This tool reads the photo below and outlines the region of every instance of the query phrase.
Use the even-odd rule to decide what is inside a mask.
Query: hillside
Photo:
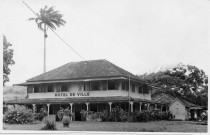
[[[21,99],[26,97],[27,93],[27,88],[23,86],[5,86],[7,87],[3,87],[3,99],[4,101],[11,100],[16,98]]]

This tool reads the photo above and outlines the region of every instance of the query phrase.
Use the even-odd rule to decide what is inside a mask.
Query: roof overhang
[[[37,99],[25,99],[13,100],[5,101],[5,103],[9,105],[10,104],[44,104],[49,103],[54,104],[58,104],[75,103],[84,103],[88,102],[93,103],[116,102],[128,102],[129,100],[129,98],[128,97],[114,96],[112,97],[90,97],[74,98],[53,98]],[[135,102],[139,102],[150,103],[152,102],[148,100],[140,99],[130,98],[130,101]]]
[[[198,106],[194,106],[192,107],[188,107],[191,109],[199,110],[204,109],[204,107]]]
[[[84,79],[79,79],[65,80],[56,80],[42,81],[38,81],[30,82],[30,81],[18,84],[14,84],[14,86],[24,86],[36,84],[41,84],[52,83],[56,83],[71,82],[82,82],[95,81],[110,80],[125,79],[127,78],[123,77],[113,77],[111,78],[98,78]]]
[[[17,84],[12,85],[15,86],[24,86],[36,84],[40,84],[53,83],[57,83],[72,82],[81,82],[96,81],[111,80],[120,80],[118,79],[123,80],[121,79],[126,80],[127,80],[130,78],[124,77],[111,77],[107,78],[93,78],[79,79],[63,80],[49,80],[45,81],[47,80],[35,81],[28,81],[23,83]],[[140,80],[136,80],[135,78],[135,81],[141,83],[139,82],[144,83],[146,83]],[[132,79],[133,81],[133,78]]]

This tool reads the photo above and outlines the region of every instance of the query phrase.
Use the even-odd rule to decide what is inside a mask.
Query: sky
[[[208,45],[208,0],[115,0],[24,0],[34,11],[38,13],[40,9],[47,5],[48,7],[55,6],[54,9],[60,11],[67,23],[56,30],[57,33],[86,60],[105,59],[134,74],[142,74],[157,71],[162,67],[166,67],[180,63],[193,65],[207,72],[208,67],[207,65],[210,49]],[[2,34],[6,36],[7,41],[11,43],[14,50],[14,57],[15,65],[11,66],[10,82],[5,85],[11,85],[21,83],[33,77],[43,73],[43,53],[44,41],[43,32],[39,30],[35,22],[27,20],[36,16],[23,4],[22,0],[0,0],[0,6],[1,26]],[[51,70],[70,62],[82,61],[82,59],[48,29],[47,48],[47,71]]]

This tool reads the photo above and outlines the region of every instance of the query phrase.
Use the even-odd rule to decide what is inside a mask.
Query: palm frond
[[[43,25],[44,24],[46,24],[49,28],[56,29],[55,24],[57,27],[61,27],[60,26],[65,24],[67,22],[61,18],[64,16],[61,14],[59,14],[59,11],[54,11],[54,7],[47,8],[49,7],[45,6],[42,10],[41,8],[39,14],[36,15],[39,17],[35,18],[29,18],[29,20],[35,20],[35,21],[37,24],[39,29],[43,31],[44,30]]]

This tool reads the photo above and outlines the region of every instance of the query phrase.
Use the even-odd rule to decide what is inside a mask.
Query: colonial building
[[[130,110],[131,112],[138,111],[146,110],[150,109],[150,105],[154,104],[151,100],[151,89],[146,83],[136,76],[129,72],[117,66],[106,60],[94,60],[90,61],[72,62],[55,69],[32,78],[26,81],[25,83],[17,84],[15,85],[22,86],[27,86],[27,98],[20,100],[12,100],[7,102],[6,104],[15,104],[24,105],[28,107],[33,109],[34,112],[39,112],[42,107],[47,110],[49,115],[55,115],[61,106],[63,108],[69,107],[75,115],[75,120],[81,120],[81,110],[85,110],[92,111],[96,112],[106,110],[110,111],[112,107],[113,108],[117,106],[127,111]]]
[[[157,103],[164,104],[168,105],[169,107],[169,111],[176,117],[173,119],[186,120],[193,120],[194,118],[194,114],[196,113],[199,118],[201,115],[202,110],[206,109],[204,108],[206,107],[199,106],[189,102],[183,99],[179,98],[177,98],[168,94],[162,93],[161,93],[152,97],[152,100]],[[165,109],[164,107],[163,110]]]

